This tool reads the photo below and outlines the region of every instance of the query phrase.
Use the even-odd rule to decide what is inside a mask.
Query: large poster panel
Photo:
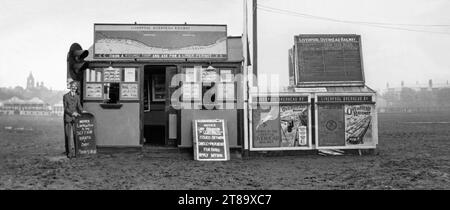
[[[307,133],[308,119],[308,109],[307,105],[296,104],[294,105],[281,105],[280,108],[281,137],[281,147],[309,146],[308,143]]]
[[[344,129],[345,125],[344,118],[344,104],[325,104],[318,106],[318,145],[322,147],[327,146],[345,146],[345,133]]]
[[[296,62],[298,73],[297,78],[300,84],[315,83],[340,82],[363,82],[363,68],[361,56],[361,41],[359,35],[327,34],[321,35],[301,35],[295,36],[296,54]]]
[[[165,59],[227,59],[227,25],[191,25],[185,24],[181,25],[161,25],[139,24],[94,24],[94,58],[114,58],[119,59],[128,58]]]
[[[253,119],[253,147],[256,148],[279,147],[281,143],[280,128],[279,105],[270,105],[264,106],[265,109],[258,104],[257,109],[253,109],[252,117]]]
[[[356,145],[360,146],[365,145],[373,145],[372,130],[372,105],[345,105],[345,139],[346,145]]]

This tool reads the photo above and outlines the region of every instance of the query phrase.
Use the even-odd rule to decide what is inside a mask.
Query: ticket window
[[[101,101],[105,104],[119,104],[123,101],[135,101],[139,100],[139,96],[138,73],[137,68],[107,67],[109,68],[99,68],[87,69],[85,75],[85,88],[83,92],[85,100],[92,100]]]

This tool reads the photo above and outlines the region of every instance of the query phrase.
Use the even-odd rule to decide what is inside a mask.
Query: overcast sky
[[[258,10],[258,35],[259,73],[280,73],[281,84],[288,84],[288,74],[287,51],[293,44],[293,35],[314,33],[333,34],[358,34],[362,36],[363,55],[366,83],[375,89],[384,88],[388,81],[392,86],[399,85],[402,80],[410,84],[418,82],[427,83],[429,79],[433,79],[434,83],[443,83],[450,79],[450,0],[343,0],[339,1],[325,0],[258,0],[261,6],[334,19],[353,21],[378,22],[397,24],[436,25],[448,25],[444,27],[419,27],[390,25],[394,27],[428,32],[420,32],[399,30],[301,17],[293,13],[287,14]],[[66,57],[69,47],[73,42],[77,42],[87,49],[93,44],[93,23],[124,23],[177,24],[186,22],[192,24],[228,24],[228,35],[239,36],[243,33],[243,4],[241,0],[129,0],[125,1],[113,0],[80,0],[74,1],[52,0],[0,0],[0,87],[26,86],[26,78],[32,70],[36,81],[42,81],[49,87],[56,89],[64,89],[66,81]]]

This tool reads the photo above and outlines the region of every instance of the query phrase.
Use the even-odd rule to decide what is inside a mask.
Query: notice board
[[[74,126],[75,142],[75,150],[76,156],[83,155],[97,154],[96,146],[95,129],[95,119],[93,115],[89,113],[82,113],[80,117],[76,118]]]
[[[295,44],[296,68],[298,72],[296,79],[300,85],[304,84],[337,83],[335,82],[347,83],[351,82],[364,83],[363,69],[361,49],[361,38],[359,35],[345,34],[318,34],[316,35],[301,35],[295,36]]]
[[[201,161],[225,161],[230,160],[229,149],[229,144],[228,140],[227,131],[226,121],[223,119],[202,119],[200,120],[193,120],[194,154],[194,159]]]

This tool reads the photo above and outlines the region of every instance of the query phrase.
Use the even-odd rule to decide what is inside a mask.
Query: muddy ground
[[[375,155],[321,156],[317,155],[262,157],[256,157],[249,159],[239,159],[235,157],[229,162],[202,162],[194,161],[189,154],[164,154],[156,155],[149,149],[144,149],[143,152],[99,154],[94,157],[71,159],[64,158],[61,154],[64,150],[64,145],[62,119],[49,117],[44,118],[0,116],[0,189],[181,189],[185,190],[194,189],[446,189],[450,189],[450,123],[435,123],[439,122],[450,122],[450,113],[381,114],[379,116],[379,144]]]

